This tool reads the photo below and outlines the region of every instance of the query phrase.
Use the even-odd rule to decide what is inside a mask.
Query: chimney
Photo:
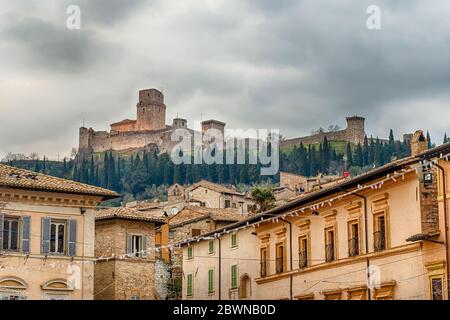
[[[417,130],[414,134],[411,140],[411,155],[415,157],[417,156],[428,148],[428,144],[427,139],[426,139],[422,130]]]

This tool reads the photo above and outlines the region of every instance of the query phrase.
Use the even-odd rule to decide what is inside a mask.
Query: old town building
[[[114,198],[118,196],[115,192],[74,182],[0,164],[0,243],[1,247],[0,263],[0,300],[42,300],[93,299],[94,279],[94,238],[95,208],[102,200]]]
[[[96,259],[95,270],[94,299],[99,300],[151,300],[160,298],[155,288],[155,227],[163,224],[165,219],[138,210],[121,207],[101,210],[97,213],[95,225],[95,255]]]
[[[196,200],[201,202],[202,206],[209,208],[233,209],[241,213],[248,213],[251,205],[253,205],[252,199],[244,193],[240,193],[233,188],[221,185],[204,180],[202,180],[191,187],[187,189],[187,196],[189,200]]]
[[[428,299],[438,300],[448,299],[448,235],[446,229],[448,222],[448,192],[450,165],[448,159],[450,144],[427,150],[423,132],[417,132],[411,143],[415,145],[412,156],[377,168],[354,178],[350,178],[304,195],[284,205],[198,237],[183,242],[183,299],[236,299],[249,297],[256,299]]]

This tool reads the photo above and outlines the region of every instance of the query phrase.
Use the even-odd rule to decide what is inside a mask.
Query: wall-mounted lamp
[[[81,207],[80,208],[80,213],[83,215],[86,211],[86,209]]]

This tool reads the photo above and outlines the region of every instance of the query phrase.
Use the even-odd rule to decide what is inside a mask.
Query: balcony
[[[352,257],[357,256],[360,254],[359,245],[359,238],[357,237],[355,238],[349,239],[349,245],[348,243],[349,252],[349,256]]]
[[[335,248],[334,243],[330,243],[325,246],[325,260],[326,262],[330,262],[335,260]]]
[[[381,251],[386,249],[386,244],[385,231],[383,230],[378,231],[374,232],[374,250],[377,251]]]
[[[263,277],[267,276],[267,261],[261,261],[260,264],[260,276]]]
[[[299,268],[302,269],[306,268],[308,265],[307,257],[308,259],[308,257],[306,249],[305,251],[303,251],[299,252]]]
[[[276,273],[283,273],[284,271],[284,259],[281,255],[281,257],[277,257],[276,260]]]

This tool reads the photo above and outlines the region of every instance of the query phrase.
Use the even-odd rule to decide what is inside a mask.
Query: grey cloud
[[[17,74],[39,70],[43,80],[51,83],[41,95],[57,95],[57,103],[64,104],[64,110],[58,110],[53,99],[39,99],[36,107],[52,109],[55,119],[49,118],[46,130],[31,121],[26,122],[29,134],[15,138],[14,144],[28,150],[30,136],[37,145],[46,145],[53,154],[62,152],[65,140],[76,143],[78,125],[84,115],[89,125],[104,130],[110,122],[134,116],[138,89],[149,87],[164,88],[169,116],[179,114],[192,122],[202,116],[226,121],[229,128],[279,128],[289,137],[307,134],[313,129],[334,124],[345,126],[345,116],[359,114],[367,118],[368,133],[385,137],[392,127],[398,138],[401,133],[419,128],[430,130],[434,140],[440,142],[450,120],[448,90],[450,79],[449,51],[450,43],[450,26],[447,22],[446,11],[450,6],[445,0],[426,6],[423,1],[394,2],[385,0],[333,1],[324,3],[313,0],[292,1],[236,0],[201,4],[196,0],[133,1],[75,0],[69,4],[80,4],[85,31],[70,34],[47,21],[46,17],[9,23],[0,40],[0,53],[4,44],[15,48],[10,50],[29,63],[25,67],[14,64],[13,71]],[[366,7],[377,3],[382,9],[382,31],[369,31],[366,27]],[[65,138],[50,147],[52,139],[65,125]],[[22,99],[10,99],[11,106],[23,103]],[[51,123],[59,119],[63,125],[52,128]],[[6,140],[3,148],[9,148]]]
[[[95,67],[102,64],[111,63],[120,55],[121,47],[98,36],[95,31],[86,29],[76,30],[71,30],[67,29],[65,23],[57,25],[47,21],[32,17],[22,16],[16,16],[3,23],[4,27],[1,29],[0,34],[2,38],[1,42],[8,42],[10,49],[10,58],[20,60],[33,69],[44,70],[50,72],[65,72],[78,73],[83,71],[90,67]]]
[[[124,21],[140,9],[145,8],[146,5],[155,5],[158,0],[65,0],[61,2],[62,8],[66,8],[70,5],[77,5],[80,7],[82,15],[82,21],[88,26],[95,25],[110,26]]]

